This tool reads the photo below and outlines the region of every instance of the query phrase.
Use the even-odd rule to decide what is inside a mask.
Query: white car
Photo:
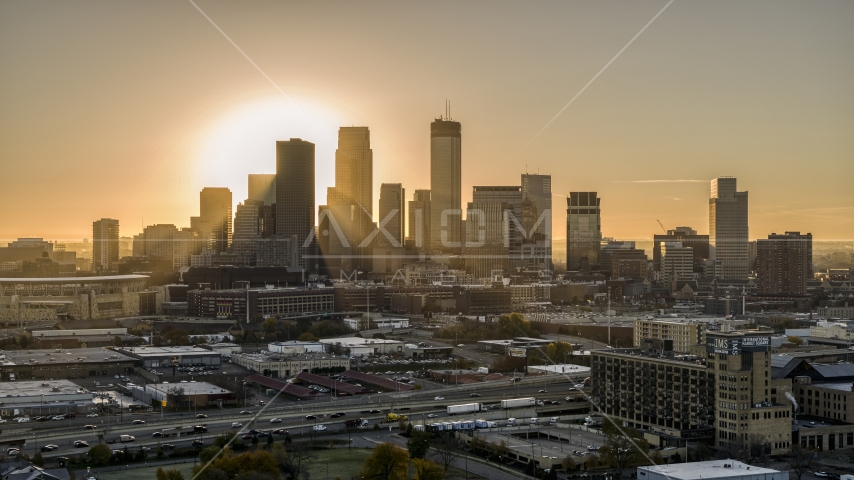
[[[432,413],[427,415],[427,418],[437,418],[438,416],[438,414]]]
[[[98,417],[98,414],[94,413],[91,413],[86,416],[88,418],[94,418]]]
[[[28,417],[19,417],[15,419],[18,423],[23,423],[30,422],[30,418]]]
[[[460,348],[464,348],[465,346],[465,344],[458,344],[457,347]]]
[[[11,457],[12,456],[17,456],[20,452],[20,450],[16,448],[10,448],[8,449],[7,450],[7,455]]]
[[[327,427],[323,425],[317,425],[313,426],[313,428],[314,431],[323,431],[327,430]]]
[[[440,401],[445,400],[444,397],[440,396],[436,396],[434,399],[434,401]]]
[[[6,421],[8,420],[0,419],[0,420],[0,424],[8,422]]]
[[[239,422],[233,422],[231,425],[232,428],[239,428],[243,426],[243,424]]]
[[[272,418],[271,420],[270,418],[270,423],[282,423],[282,419],[280,418]]]

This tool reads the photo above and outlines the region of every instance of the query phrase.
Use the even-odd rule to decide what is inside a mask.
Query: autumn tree
[[[265,333],[270,334],[274,333],[276,331],[277,321],[275,317],[271,317],[264,320],[262,324],[262,328]]]
[[[375,447],[371,455],[366,459],[362,470],[359,475],[366,480],[406,480],[408,456],[407,451],[393,444],[386,442]]]
[[[412,466],[415,472],[415,480],[441,480],[445,478],[444,472],[439,465],[432,461],[419,458],[412,459]]]
[[[103,465],[108,464],[112,455],[112,452],[109,446],[105,444],[99,444],[94,446],[89,449],[88,454],[89,460],[97,465]]]
[[[162,467],[158,467],[156,474],[156,480],[186,480],[180,470],[174,469],[164,470]]]

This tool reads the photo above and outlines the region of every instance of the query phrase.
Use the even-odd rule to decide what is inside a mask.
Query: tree
[[[798,444],[794,444],[786,461],[790,470],[794,473],[798,480],[801,480],[803,474],[811,470],[812,470],[815,459],[816,452],[807,449]]]
[[[181,346],[189,344],[189,335],[187,330],[176,328],[162,334],[161,336],[163,340],[174,346]]]
[[[156,474],[156,480],[185,480],[183,475],[180,470],[174,469],[164,470],[162,467],[158,467]]]
[[[502,440],[498,443],[494,443],[490,444],[490,448],[492,455],[500,461],[507,455],[508,451],[508,446],[506,440]]]
[[[409,457],[423,459],[429,450],[431,435],[429,432],[422,432],[414,431],[407,442],[407,448],[409,452]]]
[[[618,469],[619,478],[621,478],[621,473],[625,468],[646,464],[646,455],[649,450],[649,446],[648,442],[642,439],[636,431],[628,428],[623,428],[621,432],[608,430],[612,433],[606,433],[607,437],[605,442],[599,450],[600,458],[601,462],[610,466]],[[617,430],[612,423],[611,428]],[[603,432],[606,430],[603,426]]]
[[[181,406],[181,405],[185,399],[185,392],[182,387],[174,386],[167,389],[167,404],[171,404],[177,407]]]
[[[419,458],[412,459],[412,465],[415,471],[415,480],[441,480],[445,478],[445,476],[440,466],[432,461]]]
[[[440,434],[433,438],[430,445],[435,449],[434,456],[438,459],[438,463],[443,467],[443,471],[447,472],[447,470],[450,465],[460,454],[460,443],[453,433],[449,434]]]
[[[320,339],[312,334],[313,333],[307,332],[303,332],[298,338],[299,341],[304,342],[316,342]]]
[[[41,467],[43,467],[45,462],[41,452],[38,452],[32,457],[31,462],[35,465]]]
[[[109,446],[105,444],[99,444],[90,448],[87,454],[91,462],[95,463],[97,465],[103,465],[108,464],[112,455],[112,452]]]
[[[289,444],[286,450],[281,444],[273,444],[272,452],[280,468],[282,476],[286,479],[291,480],[308,480],[309,476],[309,470],[316,459],[310,448],[307,444]],[[285,442],[289,441],[290,437],[286,435]]]
[[[577,466],[576,462],[574,460],[571,455],[567,455],[562,461],[562,466],[565,471],[575,470]]]
[[[270,334],[275,332],[277,324],[277,318],[271,317],[264,320],[262,324],[262,328],[265,333]]]
[[[789,343],[793,343],[797,346],[801,346],[803,343],[803,339],[799,337],[795,336],[788,336],[787,340],[788,340]]]
[[[694,461],[703,461],[713,458],[710,449],[703,443],[699,443],[696,447],[694,453],[694,457],[695,457]]]
[[[405,450],[391,443],[386,442],[375,447],[371,455],[366,459],[362,470],[359,475],[366,480],[405,480],[407,475],[407,470],[408,454]]]

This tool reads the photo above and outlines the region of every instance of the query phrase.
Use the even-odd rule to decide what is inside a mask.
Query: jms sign
[[[732,337],[715,337],[709,336],[707,339],[707,351],[713,353],[729,355],[738,355],[743,351],[753,352],[760,351],[766,351],[770,344],[770,337],[766,336]]]

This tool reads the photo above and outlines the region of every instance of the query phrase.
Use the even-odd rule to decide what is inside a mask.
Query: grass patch
[[[100,473],[96,473],[96,477],[100,480],[150,480],[156,478],[156,472],[158,467],[131,467],[124,470],[117,470]],[[192,476],[193,462],[168,465],[163,465],[164,470],[177,469],[183,474],[185,479],[190,479]],[[97,471],[95,468],[93,472]]]
[[[316,451],[317,458],[310,470],[311,478],[318,479],[327,479],[327,465],[328,467],[328,477],[330,480],[338,477],[344,480],[348,480],[352,478],[359,478],[358,474],[361,470],[365,461],[371,454],[373,450],[361,448],[356,448],[350,449],[342,448],[340,449],[332,449],[320,451]]]

